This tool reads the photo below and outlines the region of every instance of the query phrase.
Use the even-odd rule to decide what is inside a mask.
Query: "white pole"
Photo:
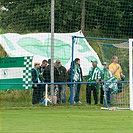
[[[133,71],[132,70],[133,66],[132,62],[133,64],[132,59],[132,52],[133,46],[132,48],[133,44],[133,39],[129,39],[129,81],[130,95],[130,110],[132,110],[133,112]]]
[[[45,106],[47,106],[47,99],[48,95],[47,97],[48,88],[48,84],[46,84],[45,89],[45,97],[46,95],[45,100]]]
[[[51,0],[51,82],[53,83],[54,81],[54,0]],[[53,99],[54,95],[54,85],[55,84],[51,84],[51,92],[52,102],[54,98]]]

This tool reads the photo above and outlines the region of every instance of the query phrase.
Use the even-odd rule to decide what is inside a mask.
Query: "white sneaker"
[[[75,100],[74,103],[75,104],[76,104]]]
[[[80,104],[82,104],[82,102],[80,101],[77,102]]]

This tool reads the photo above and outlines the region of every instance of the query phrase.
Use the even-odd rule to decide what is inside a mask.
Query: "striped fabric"
[[[111,90],[112,88],[111,94],[119,92],[118,91],[117,80],[116,76],[111,76],[113,77],[108,78],[105,83],[106,87],[110,88]]]
[[[97,79],[101,79],[101,70],[97,67],[91,67],[89,71],[89,73],[87,77],[89,78],[86,80],[91,81],[96,81]]]

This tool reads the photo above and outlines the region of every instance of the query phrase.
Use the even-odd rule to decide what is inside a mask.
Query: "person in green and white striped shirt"
[[[103,104],[104,95],[106,94],[107,99],[107,103],[110,103],[110,96],[111,92],[110,88],[106,87],[105,86],[106,86],[104,82],[106,82],[111,76],[112,78],[112,73],[109,71],[108,66],[108,62],[104,62],[103,65],[104,68],[102,69],[101,74],[101,78],[102,76],[101,81],[102,81],[100,89],[100,103]],[[105,87],[105,91],[104,88]]]
[[[91,104],[91,92],[93,89],[93,95],[95,103],[93,104],[98,104],[98,86],[97,85],[99,84],[96,84],[100,81],[101,77],[101,70],[100,70],[98,66],[97,68],[97,63],[98,63],[96,59],[95,59],[91,61],[92,63],[92,67],[90,68],[88,76],[86,76],[85,80],[87,80],[89,82],[86,87],[86,100],[87,104]]]

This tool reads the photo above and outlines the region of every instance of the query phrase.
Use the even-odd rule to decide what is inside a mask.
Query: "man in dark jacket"
[[[48,62],[49,65],[44,69],[43,73],[43,77],[45,81],[46,82],[50,83],[51,81],[51,59],[49,59]],[[57,102],[58,92],[58,86],[56,85],[54,85],[54,104],[58,103]],[[54,65],[54,82],[58,82],[59,73],[56,67]],[[52,94],[50,93],[51,91],[51,87],[49,84],[48,89],[48,95]]]
[[[39,70],[42,80],[43,80],[43,84],[45,82],[45,79],[43,77],[43,72],[46,67],[47,67],[48,61],[47,60],[43,60],[41,66],[40,65]],[[45,85],[45,84],[42,85],[41,89],[41,93],[42,99],[41,97],[42,101],[44,99]]]
[[[44,69],[43,73],[43,77],[46,83],[47,82],[51,82],[51,59],[49,59],[48,62],[49,65]],[[54,82],[58,82],[59,73],[56,67],[54,65]]]
[[[59,73],[58,82],[67,82],[68,75],[67,74],[67,69],[63,66],[61,65],[61,61],[60,60],[56,60],[55,65],[55,66],[57,69]],[[59,91],[58,102],[59,104],[62,100],[62,103],[66,103],[66,84],[60,84],[58,85]],[[62,91],[62,96],[61,94]]]

